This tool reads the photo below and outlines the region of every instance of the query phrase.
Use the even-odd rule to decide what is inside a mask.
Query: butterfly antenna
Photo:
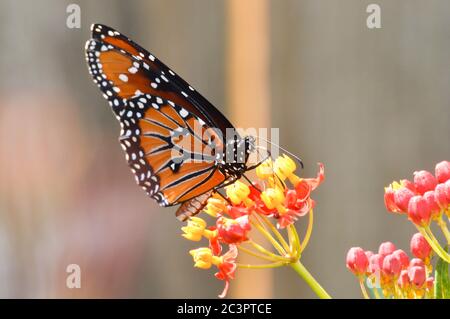
[[[296,155],[286,149],[275,143],[274,143],[271,141],[260,136],[258,136],[256,137],[276,147],[294,158],[300,164],[302,169],[304,168],[304,165],[302,160]]]

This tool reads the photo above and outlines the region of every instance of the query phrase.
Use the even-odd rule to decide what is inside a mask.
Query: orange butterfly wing
[[[226,127],[233,127],[222,115],[209,118],[205,109],[211,107],[214,114],[219,112],[191,87],[166,66],[152,55],[118,32],[104,25],[93,25],[93,38],[86,43],[86,57],[91,75],[110,104],[121,125],[120,143],[125,152],[128,163],[135,176],[137,183],[153,198],[161,205],[166,206],[182,203],[207,192],[231,179],[219,169],[216,154],[218,149],[223,154],[225,147],[222,134]],[[211,127],[220,127],[219,131]]]

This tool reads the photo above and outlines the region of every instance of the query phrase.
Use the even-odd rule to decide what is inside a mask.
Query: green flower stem
[[[364,276],[360,276],[359,281],[360,286],[362,293],[364,297],[364,299],[370,299],[370,298],[366,289],[364,282],[365,277]]]
[[[246,248],[241,245],[237,248],[241,251],[248,254],[253,256],[264,260],[273,262],[276,258],[275,258],[272,256],[264,255],[260,253],[256,252]]]
[[[253,226],[258,229],[258,230],[274,247],[278,252],[280,255],[284,256],[286,255],[286,251],[284,249],[273,237],[265,228],[264,226],[260,224],[259,220],[255,220],[257,221],[251,221],[252,226]]]
[[[294,236],[293,246],[295,251],[296,251],[296,255],[297,259],[300,258],[302,250],[301,240],[300,239],[296,228],[294,224],[289,225],[289,226]]]
[[[292,263],[290,265],[299,276],[304,279],[309,286],[315,293],[319,298],[324,299],[331,299],[331,297],[321,286],[308,271],[300,261],[296,261],[298,262]]]
[[[374,288],[373,291],[374,295],[376,299],[381,299],[381,298],[378,292],[378,288]]]
[[[300,240],[299,240],[297,231],[294,225],[292,224],[287,227],[287,228],[289,239],[290,249],[292,256],[294,260],[298,260],[301,256],[300,251]]]
[[[423,226],[416,226],[419,231],[425,238],[436,254],[448,263],[450,263],[450,255],[447,254],[442,248],[432,233],[429,227],[430,226],[421,227]]]
[[[269,257],[271,261],[278,261],[289,262],[290,260],[291,259],[278,255],[277,255],[271,252],[260,245],[256,243],[252,240],[250,240],[246,242],[253,246],[256,250],[263,254],[264,254]],[[243,248],[242,245],[237,249],[239,249]]]
[[[308,214],[309,214],[309,217],[308,224],[304,239],[303,238],[303,242],[300,243],[301,247],[301,251],[299,252],[303,252],[307,245],[311,236],[312,232],[313,224],[314,220],[313,213],[313,209],[311,209]]]
[[[265,264],[256,265],[244,264],[237,264],[237,267],[241,268],[254,269],[260,269],[275,268],[283,266],[285,264],[282,262],[273,262],[275,263]]]
[[[446,223],[443,218],[443,215],[441,215],[437,221],[437,223],[441,229],[447,241],[447,244],[450,245],[450,232],[448,228]]]
[[[257,218],[261,218],[263,223],[269,228],[276,237],[283,247],[286,252],[290,251],[290,247],[289,246],[282,235],[281,234],[277,229],[270,221],[266,216],[262,215]]]

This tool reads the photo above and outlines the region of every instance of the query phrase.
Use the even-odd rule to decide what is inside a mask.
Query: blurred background
[[[84,43],[90,36],[90,24],[96,22],[107,24],[126,34],[161,59],[195,87],[239,127],[279,127],[282,145],[303,158],[305,165],[304,176],[315,175],[317,161],[325,163],[326,181],[314,195],[317,205],[312,239],[302,258],[304,264],[334,298],[360,298],[357,282],[345,267],[345,254],[350,246],[376,250],[380,242],[389,240],[407,251],[414,228],[405,218],[388,214],[383,203],[383,189],[390,181],[411,177],[414,170],[424,169],[433,170],[438,161],[450,159],[450,36],[450,2],[445,0],[348,1],[188,0],[117,1],[0,0],[0,267],[0,297],[35,298],[75,297],[102,298],[215,298],[224,284],[214,279],[213,272],[195,270],[187,250],[198,246],[180,238],[180,224],[174,217],[175,208],[161,209],[136,186],[118,142],[119,125],[88,73],[84,58]],[[273,271],[239,270],[229,297],[304,298],[314,296],[289,268]],[[67,289],[66,284],[66,266],[74,263],[81,266],[81,289]],[[381,6],[381,29],[368,29],[366,8],[372,2]],[[68,29],[66,8],[72,2],[81,7],[81,29]]]

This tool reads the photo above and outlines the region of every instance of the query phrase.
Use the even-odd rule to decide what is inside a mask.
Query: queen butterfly
[[[233,130],[231,135],[228,131],[234,127],[218,110],[191,86],[150,53],[128,38],[110,27],[95,23],[92,27],[92,39],[88,40],[85,48],[89,72],[109,103],[121,125],[120,144],[125,152],[127,161],[139,185],[162,206],[181,205],[176,214],[179,219],[184,220],[200,211],[213,191],[238,179],[248,170],[254,167],[247,167],[248,156],[255,146],[253,137],[249,136],[243,138]]]

